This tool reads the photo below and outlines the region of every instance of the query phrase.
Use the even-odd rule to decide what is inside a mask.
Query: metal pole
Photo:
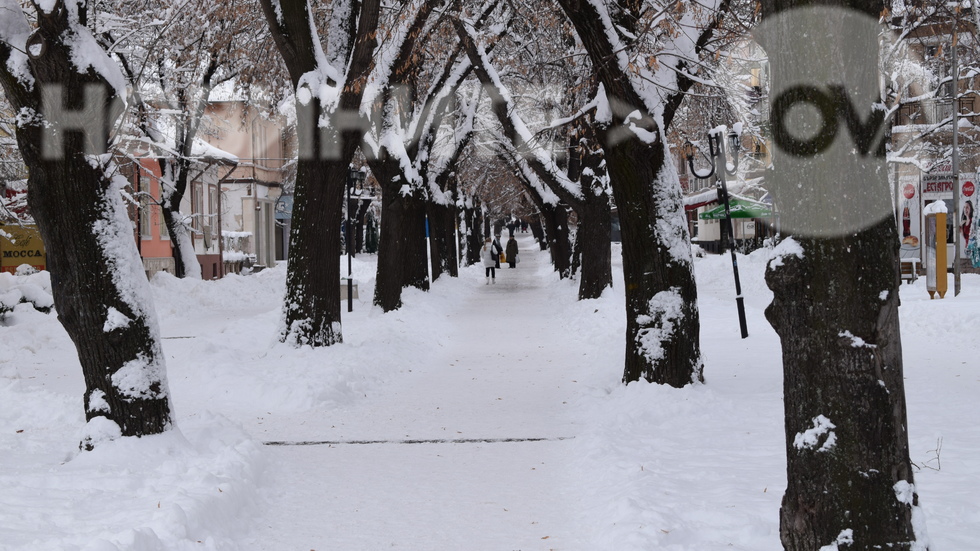
[[[724,133],[718,131],[713,136],[709,135],[709,140],[716,139],[717,147],[717,156],[715,160],[716,166],[715,170],[721,187],[721,196],[725,210],[725,217],[728,227],[729,246],[733,269],[736,292],[736,298],[741,338],[746,339],[748,335],[746,317],[736,256],[734,230],[731,216],[729,196],[726,179],[727,163],[724,140]]]
[[[350,207],[352,180],[348,176],[347,187],[346,224],[345,240],[348,257],[347,299],[348,301],[348,312],[352,312],[353,291],[352,282],[352,246]]]
[[[961,210],[960,199],[961,191],[960,187],[958,141],[959,133],[958,128],[959,116],[958,93],[958,65],[957,50],[958,34],[957,29],[958,21],[954,20],[953,25],[952,50],[952,104],[953,112],[952,123],[953,127],[952,142],[952,165],[954,217],[955,224],[954,233],[954,248],[953,263],[954,285],[954,297],[960,293],[961,287],[961,273],[960,258],[961,254],[960,223]]]

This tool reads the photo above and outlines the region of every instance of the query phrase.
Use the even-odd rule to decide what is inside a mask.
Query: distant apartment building
[[[187,218],[195,253],[204,279],[220,278],[225,274],[276,266],[276,259],[281,259],[283,232],[277,229],[275,206],[289,171],[286,157],[291,144],[284,117],[266,114],[257,107],[241,100],[214,101],[207,107],[204,124],[193,147],[193,161],[188,186],[179,211]],[[126,172],[139,203],[132,215],[145,271],[149,277],[158,271],[175,272],[170,239],[160,207],[161,185],[165,185],[157,157],[161,153],[150,148],[133,153],[139,163],[130,164]]]
[[[266,112],[251,104],[238,100],[212,102],[208,111],[211,127],[204,137],[211,146],[229,152],[238,158],[238,164],[230,173],[222,178],[221,188],[222,214],[222,231],[229,249],[248,255],[252,264],[259,267],[275,267],[277,259],[284,259],[283,243],[286,236],[281,223],[277,227],[276,204],[282,195],[284,185],[291,177],[293,165],[290,158],[295,138],[292,134],[284,116]]]

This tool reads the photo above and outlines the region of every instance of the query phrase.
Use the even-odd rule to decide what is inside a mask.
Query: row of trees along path
[[[454,334],[441,336],[420,368],[401,372],[383,388],[345,410],[315,411],[277,420],[268,419],[253,433],[266,435],[264,439],[289,438],[291,442],[267,447],[276,472],[272,487],[306,490],[274,495],[265,516],[256,520],[251,549],[273,549],[287,532],[305,548],[358,550],[397,548],[462,549],[538,549],[546,537],[549,548],[581,548],[566,482],[571,440],[577,431],[571,414],[575,375],[557,358],[568,357],[575,351],[555,351],[541,335],[552,333],[556,314],[535,297],[547,283],[538,268],[550,274],[548,253],[538,251],[531,237],[519,237],[522,253],[519,268],[498,270],[496,285],[485,285],[481,268],[478,279],[463,274],[473,291],[444,314],[453,320]],[[456,440],[443,443],[408,443],[422,440]],[[301,446],[296,442],[336,442]]]
[[[17,145],[29,171],[28,202],[46,246],[56,312],[76,345],[86,382],[86,417],[114,423],[122,436],[153,435],[169,429],[172,425],[163,358],[147,285],[120,194],[122,183],[110,156],[86,156],[106,150],[130,82],[93,33],[101,2],[34,1],[25,13],[22,1],[0,0],[0,85],[19,119]],[[789,486],[781,510],[781,541],[788,551],[808,551],[851,533],[860,546],[912,548],[915,537],[911,521],[915,495],[908,447],[898,315],[898,240],[893,222],[887,215],[871,227],[799,239],[802,253],[766,275],[775,298],[766,315],[781,337],[784,372]],[[555,0],[583,51],[562,57],[588,59],[601,92],[601,121],[595,132],[603,152],[622,227],[626,325],[624,382],[640,379],[679,387],[701,378],[700,321],[679,184],[664,142],[675,113],[708,58],[717,57],[715,33],[736,4],[725,0],[705,3],[673,2],[661,9],[633,0]],[[393,11],[381,0],[334,4],[328,26],[329,55],[324,53],[310,1],[259,1],[297,97],[299,147],[283,341],[325,347],[342,341],[336,281],[321,275],[340,273],[339,225],[329,220],[340,213],[349,165],[368,132],[343,125],[345,113],[359,112],[371,77],[389,84],[374,104],[382,130],[396,128],[400,102],[388,101],[395,87],[412,81],[410,69],[429,57],[415,54],[430,15],[446,13],[447,1],[411,2],[413,17],[397,12],[390,41],[381,20]],[[786,222],[803,220],[815,202],[825,203],[837,222],[856,197],[890,209],[884,143],[857,159],[846,146],[837,148],[868,178],[847,178],[840,162],[827,171],[816,169],[809,149],[801,158],[776,152],[767,182]],[[776,27],[767,45],[774,91],[792,82],[790,69],[799,65],[790,45],[833,68],[834,79],[878,93],[877,56],[856,63],[851,56],[879,48],[877,31],[856,47],[843,47],[841,24],[806,34],[777,16],[812,2],[763,0],[755,13]],[[834,454],[798,451],[793,437],[824,413],[835,420],[838,446]],[[856,120],[861,109],[842,101],[824,119],[842,121],[863,136],[887,119],[871,96],[861,100],[877,118]],[[491,77],[479,18],[456,27],[470,63]],[[887,6],[882,0],[827,0],[819,4],[877,21]],[[421,247],[419,222],[404,247],[382,236],[379,265],[405,265],[388,254]],[[395,290],[423,283],[420,277],[380,270],[379,289],[390,275]],[[46,102],[83,113],[90,124],[79,125],[43,108]],[[61,155],[45,153],[41,137],[59,132]],[[387,312],[399,307],[396,293],[379,293],[379,304]],[[509,27],[512,2],[491,28]],[[647,59],[648,71],[626,54],[634,50]],[[420,204],[401,206],[421,221]],[[136,372],[139,384],[124,388],[112,380],[130,381]],[[337,155],[311,155],[325,147],[338,149]],[[387,183],[401,182],[408,175],[392,172]],[[843,330],[867,345],[850,346]],[[798,187],[799,174],[809,175],[808,186]],[[383,233],[393,228],[390,208]],[[833,185],[814,185],[815,174]],[[777,124],[776,141],[788,139]],[[866,186],[835,188],[863,180]],[[506,103],[493,101],[501,115]],[[430,159],[427,149],[415,159]]]

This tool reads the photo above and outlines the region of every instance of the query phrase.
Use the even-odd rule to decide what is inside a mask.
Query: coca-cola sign
[[[906,199],[912,199],[915,195],[915,186],[912,184],[906,184],[903,189],[903,194]]]
[[[974,183],[970,181],[968,181],[962,184],[962,192],[965,197],[970,197],[974,194],[976,189]]]

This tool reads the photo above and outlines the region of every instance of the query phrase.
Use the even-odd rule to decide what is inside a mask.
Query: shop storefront
[[[920,176],[910,175],[900,175],[897,190],[897,218],[901,243],[901,258],[906,259],[917,259],[921,261],[923,257],[922,231],[923,227],[922,211],[926,206],[936,201],[945,201],[949,214],[947,221],[947,267],[952,267],[956,243],[955,238],[960,240],[961,259],[969,259],[973,267],[980,268],[980,246],[977,242],[977,233],[980,228],[980,219],[976,216],[977,198],[976,173],[960,173],[961,188],[959,200],[961,211],[958,217],[954,214],[953,202],[954,184],[950,165],[945,163]]]

